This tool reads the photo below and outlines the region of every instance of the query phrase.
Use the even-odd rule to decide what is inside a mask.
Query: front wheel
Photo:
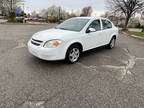
[[[109,50],[110,49],[113,49],[115,46],[116,42],[116,38],[113,37],[108,45]]]
[[[81,49],[78,45],[74,45],[70,47],[67,52],[65,61],[68,63],[74,63],[78,61],[80,57],[81,53]]]

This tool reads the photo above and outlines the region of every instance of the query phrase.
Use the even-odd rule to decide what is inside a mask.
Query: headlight
[[[61,40],[49,40],[51,41],[47,41],[44,45],[44,48],[54,48],[59,46],[62,42]]]

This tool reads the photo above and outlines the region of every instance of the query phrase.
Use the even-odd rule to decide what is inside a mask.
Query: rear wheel
[[[110,49],[113,49],[115,46],[116,42],[116,38],[114,37],[113,37],[108,45],[109,50]]]
[[[78,61],[80,57],[81,53],[81,49],[79,45],[72,45],[68,50],[67,52],[65,61],[68,63],[74,63]]]

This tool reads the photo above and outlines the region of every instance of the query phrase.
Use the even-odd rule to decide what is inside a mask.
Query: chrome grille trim
[[[31,42],[33,45],[40,46],[43,41],[34,39],[32,38]]]
[[[32,38],[33,41],[41,43],[44,41],[34,39]]]

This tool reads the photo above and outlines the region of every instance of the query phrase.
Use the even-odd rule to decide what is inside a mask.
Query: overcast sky
[[[38,11],[44,9],[48,8],[49,6],[54,5],[60,6],[64,9],[68,10],[68,11],[73,9],[74,10],[81,9],[85,6],[91,5],[94,11],[98,13],[103,13],[105,10],[105,0],[25,0],[25,10],[33,11],[34,10]]]

